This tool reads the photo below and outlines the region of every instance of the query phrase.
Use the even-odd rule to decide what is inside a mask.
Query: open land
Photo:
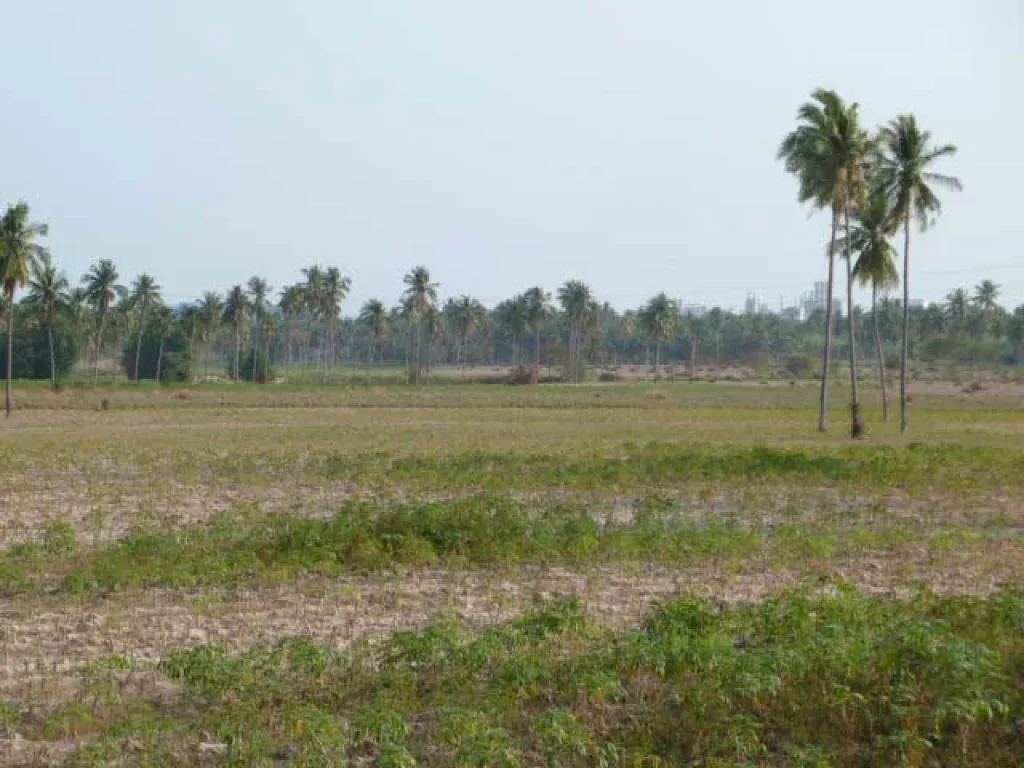
[[[1024,387],[1011,381],[974,388],[943,382],[917,383],[909,436],[899,434],[898,414],[881,424],[876,390],[867,389],[869,439],[847,441],[842,387],[833,389],[830,433],[817,434],[814,386],[751,382],[627,383],[595,385],[252,386],[29,388],[16,392],[20,410],[0,428],[4,508],[0,536],[0,763],[11,765],[128,765],[633,766],[1020,765],[1024,755]]]

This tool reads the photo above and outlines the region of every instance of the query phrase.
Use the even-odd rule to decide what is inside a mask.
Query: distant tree
[[[54,329],[58,317],[68,309],[71,298],[69,292],[69,283],[66,275],[54,266],[49,255],[43,253],[33,266],[29,287],[28,302],[36,307],[47,332],[48,341],[51,381],[53,388],[57,390],[57,368],[54,341]]]
[[[963,334],[966,330],[970,305],[970,299],[965,289],[957,288],[949,293],[946,298],[945,311],[950,330],[955,334]]]
[[[111,309],[115,300],[126,293],[124,287],[118,284],[119,274],[113,262],[107,258],[92,266],[82,279],[88,300],[95,310],[98,316],[98,328],[95,347],[94,383],[98,382],[99,366],[102,351],[105,327]]]
[[[136,279],[131,287],[128,299],[137,316],[138,331],[135,360],[135,364],[129,372],[131,378],[139,379],[139,358],[141,353],[142,339],[145,328],[147,311],[155,304],[160,302],[160,287],[151,275],[142,272]]]
[[[461,365],[463,378],[465,378],[466,358],[466,350],[470,341],[482,325],[486,316],[486,310],[480,302],[466,294],[448,302],[445,309],[450,329],[457,341],[456,354],[456,362]]]
[[[954,156],[958,149],[952,144],[932,146],[930,132],[920,130],[913,115],[907,114],[893,120],[880,131],[880,149],[876,164],[880,182],[888,198],[894,220],[904,231],[903,293],[903,323],[901,365],[901,431],[905,432],[909,425],[907,406],[907,366],[910,325],[910,236],[912,219],[916,219],[920,230],[926,230],[933,216],[941,212],[941,202],[932,187],[940,187],[952,190],[961,190],[961,183],[957,178],[936,173],[930,169],[941,158]]]
[[[263,344],[262,327],[264,318],[268,305],[268,298],[272,289],[264,278],[253,276],[248,280],[246,285],[249,302],[249,315],[256,328],[257,342],[257,347],[262,348]],[[251,380],[256,380],[256,373],[254,368],[251,372]],[[256,365],[255,355],[251,364]]]
[[[592,315],[592,295],[589,287],[580,280],[569,280],[558,289],[558,298],[569,325],[568,348],[568,364],[569,376],[574,383],[579,383],[582,364],[582,349],[585,329]]]
[[[551,310],[550,304],[551,296],[540,287],[536,286],[525,291],[526,307],[526,316],[529,327],[533,330],[535,338],[535,363],[538,367],[541,362],[540,336],[543,323],[549,317]]]
[[[329,370],[333,367],[335,360],[335,335],[342,304],[351,289],[351,283],[350,279],[342,275],[337,267],[329,267],[324,274],[322,297],[322,308],[321,313],[324,319],[326,343],[328,352],[325,364]]]
[[[231,288],[223,305],[222,318],[224,323],[232,327],[234,331],[235,349],[233,373],[233,379],[237,381],[240,377],[240,364],[242,340],[242,334],[249,321],[251,309],[248,296],[241,285],[236,285]]]
[[[416,341],[416,357],[414,371],[412,378],[413,383],[419,384],[422,367],[422,342],[424,323],[427,318],[428,310],[436,305],[438,283],[432,282],[429,270],[423,266],[416,266],[406,274],[403,280],[406,288],[403,294],[403,303],[411,322],[415,325]]]
[[[512,340],[513,347],[512,366],[519,366],[520,341],[529,326],[529,305],[528,300],[524,294],[518,294],[511,299],[501,303],[498,308],[498,316],[502,325]]]
[[[665,293],[661,292],[649,300],[639,313],[640,323],[646,336],[654,342],[656,351],[655,360],[655,379],[660,381],[661,373],[661,350],[663,343],[667,342],[675,332],[679,322],[680,313],[677,302],[669,299]]]
[[[370,364],[374,363],[374,355],[375,351],[379,353],[382,362],[382,341],[386,331],[388,319],[388,311],[382,301],[375,299],[370,299],[361,308],[358,320],[366,328],[370,338]]]
[[[200,322],[203,328],[202,337],[206,345],[206,361],[209,362],[212,347],[222,322],[223,308],[223,301],[219,293],[207,291],[203,295],[198,304],[198,313]]]
[[[833,310],[835,245],[840,226],[845,221],[848,229],[849,213],[857,204],[865,189],[865,167],[870,146],[868,135],[860,126],[857,103],[847,105],[834,91],[819,89],[812,93],[811,100],[798,109],[798,127],[784,138],[777,153],[787,169],[798,179],[798,198],[800,202],[809,202],[816,207],[830,209],[832,216],[830,244],[827,251],[828,267],[825,344],[819,413],[819,431],[827,430],[827,398]],[[855,345],[851,343],[851,435],[858,438],[863,430],[860,418],[855,365]],[[848,306],[852,306],[852,264],[847,252]],[[855,338],[853,314],[849,313],[850,339]]]
[[[0,222],[0,278],[7,307],[6,312],[8,325],[5,410],[8,418],[13,408],[12,382],[14,339],[15,297],[17,290],[30,281],[36,261],[46,254],[46,249],[36,241],[47,234],[49,229],[46,224],[30,221],[30,207],[24,202],[8,206]]]
[[[1018,362],[1024,362],[1024,304],[1016,308],[1010,317],[1007,324],[1007,337],[1013,348],[1015,357]]]
[[[297,284],[288,286],[282,290],[278,305],[284,319],[287,351],[285,376],[291,366],[294,342],[294,324],[303,308],[303,287]]]

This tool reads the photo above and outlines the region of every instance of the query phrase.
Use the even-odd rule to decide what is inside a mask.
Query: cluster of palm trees
[[[873,134],[861,125],[857,103],[847,104],[835,91],[819,89],[798,109],[798,127],[784,137],[777,154],[798,181],[798,200],[831,212],[831,233],[827,252],[828,264],[826,326],[818,430],[826,431],[835,259],[838,253],[846,263],[847,307],[853,307],[853,286],[855,280],[871,285],[875,303],[878,293],[893,287],[899,278],[888,238],[903,231],[903,326],[900,381],[901,431],[907,430],[907,368],[910,308],[909,287],[910,246],[912,223],[925,230],[941,207],[935,188],[961,189],[958,179],[932,170],[936,162],[957,152],[954,144],[935,145],[929,132],[920,129],[913,114],[899,116]],[[849,344],[851,385],[851,435],[856,438],[863,434],[856,374],[856,344]],[[856,339],[855,312],[848,312],[849,338]],[[884,382],[884,365],[879,370]]]

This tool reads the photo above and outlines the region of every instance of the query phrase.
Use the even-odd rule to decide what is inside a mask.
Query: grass
[[[206,384],[195,387],[18,388],[19,411],[0,427],[0,477],[6,490],[0,536],[0,659],[0,754],[11,765],[374,765],[717,766],[1020,765],[1021,633],[1024,530],[1024,408],[1005,396],[925,394],[915,399],[909,438],[872,414],[874,392],[868,389],[870,440],[853,444],[844,438],[841,390],[829,435],[815,432],[814,386],[680,384],[525,387],[444,384],[412,390],[379,383],[343,386]],[[534,591],[548,599],[522,614]]]

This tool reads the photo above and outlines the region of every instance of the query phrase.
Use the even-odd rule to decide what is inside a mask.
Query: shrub
[[[264,384],[275,379],[275,372],[270,362],[269,356],[262,350],[251,348],[240,359],[240,368],[238,375],[240,380]],[[232,378],[234,374],[234,357],[229,360],[228,369],[228,377]]]
[[[785,363],[785,368],[787,372],[795,378],[805,378],[810,374],[813,368],[813,363],[810,357],[803,355],[793,355],[788,358]]]

